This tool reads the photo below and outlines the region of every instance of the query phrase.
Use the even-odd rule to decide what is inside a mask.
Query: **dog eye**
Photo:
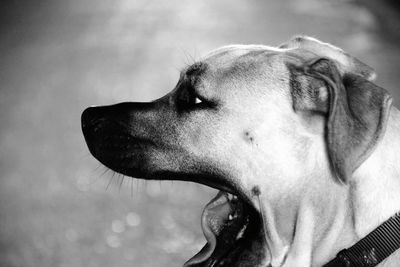
[[[202,100],[197,97],[195,97],[195,101],[194,102],[195,104],[199,104],[203,102]]]
[[[204,107],[208,106],[208,101],[205,100],[200,96],[196,93],[194,89],[193,89],[189,91],[189,99],[188,104],[190,109],[190,106],[196,108]]]
[[[202,97],[198,95],[194,87],[190,86],[191,87],[186,88],[185,92],[186,96],[186,103],[188,107],[188,108],[193,107],[198,107],[204,104],[205,104],[205,102],[202,98]]]
[[[185,86],[178,91],[176,102],[176,106],[179,111],[189,111],[201,109],[214,107],[214,104],[212,102],[208,101],[199,95],[197,93],[194,87],[192,86]]]

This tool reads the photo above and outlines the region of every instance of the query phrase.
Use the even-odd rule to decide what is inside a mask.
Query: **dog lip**
[[[217,266],[231,266],[231,264],[237,264],[238,256],[247,248],[249,239],[249,226],[258,226],[255,215],[252,208],[242,199],[236,195],[221,191],[205,206],[202,217],[202,227],[207,243],[198,253],[185,263],[184,267]]]
[[[104,139],[99,139],[93,142],[88,143],[89,150],[94,157],[107,167],[116,172],[133,177],[138,177],[131,171],[135,172],[136,168],[132,163],[133,161],[138,162],[135,151],[142,150],[146,147],[154,146],[154,143],[149,140],[141,138],[131,137],[126,137],[116,135],[118,136],[109,136]],[[127,143],[121,140],[129,140]]]

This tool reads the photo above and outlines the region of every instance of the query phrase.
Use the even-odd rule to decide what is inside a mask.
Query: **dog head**
[[[177,179],[204,184],[222,190],[208,205],[203,212],[202,225],[208,244],[185,266],[258,266],[273,261],[279,248],[272,233],[277,232],[283,233],[283,247],[292,240],[295,211],[292,207],[305,195],[311,195],[321,206],[335,197],[331,188],[340,188],[340,181],[345,182],[350,178],[352,173],[370,154],[383,133],[391,99],[386,92],[369,81],[374,75],[372,69],[339,49],[308,37],[298,37],[277,48],[262,46],[228,46],[213,51],[201,60],[182,71],[178,84],[168,95],[149,103],[122,103],[110,106],[87,108],[82,115],[82,129],[90,151],[103,164],[113,170],[132,177],[148,179]],[[276,215],[270,221],[276,220],[274,226],[265,221],[263,214],[270,207],[277,208],[283,216]]]

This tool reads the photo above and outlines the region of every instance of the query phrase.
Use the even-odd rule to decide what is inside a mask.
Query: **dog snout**
[[[84,136],[89,148],[93,148],[98,146],[105,141],[107,137],[113,137],[122,135],[137,138],[148,138],[147,129],[154,129],[151,122],[154,117],[154,108],[155,102],[139,103],[129,102],[119,103],[119,104],[104,106],[98,106],[90,107],[84,110],[81,116],[81,125]]]

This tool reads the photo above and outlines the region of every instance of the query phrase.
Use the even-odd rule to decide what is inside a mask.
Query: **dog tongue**
[[[226,230],[230,228],[232,224],[237,224],[234,222],[240,215],[241,211],[234,211],[236,204],[230,201],[227,193],[220,191],[206,206],[203,212],[201,223],[203,232],[207,241],[207,243],[195,256],[185,263],[184,267],[192,267],[199,266],[210,258],[216,249],[218,239],[224,239],[224,243],[228,243],[223,247],[229,247],[230,243],[234,244],[232,238],[225,240],[227,234],[235,239],[236,237],[236,233],[230,233]],[[226,233],[221,234],[222,230]],[[235,213],[235,217],[231,216]],[[221,236],[221,238],[217,237]]]

